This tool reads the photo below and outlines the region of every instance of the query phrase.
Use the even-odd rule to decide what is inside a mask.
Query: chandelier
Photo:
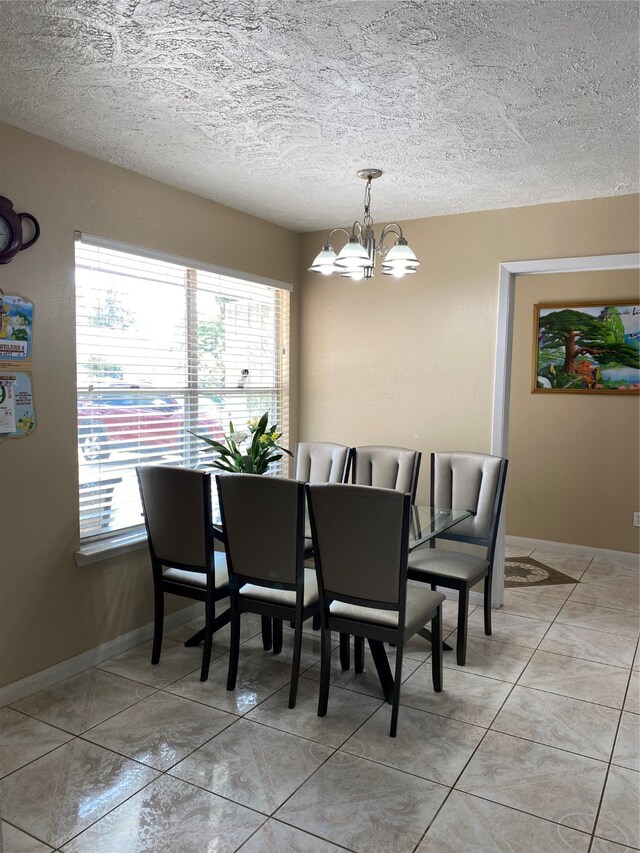
[[[335,273],[354,280],[369,279],[374,275],[376,256],[380,256],[382,274],[400,277],[416,272],[419,262],[404,238],[401,227],[396,223],[390,223],[384,226],[377,242],[373,230],[373,221],[370,211],[372,180],[379,178],[382,174],[381,169],[364,169],[357,172],[357,176],[366,181],[363,222],[355,221],[350,234],[345,228],[335,228],[329,232],[324,246],[315,259],[309,271],[327,275]],[[331,243],[332,236],[340,231],[349,238],[337,255]],[[384,247],[384,241],[388,234],[394,234],[397,238],[392,246],[388,249]]]

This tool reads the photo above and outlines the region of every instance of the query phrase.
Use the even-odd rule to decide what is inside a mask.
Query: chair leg
[[[272,647],[272,626],[270,617],[262,615],[261,620],[262,638],[264,651],[269,651]]]
[[[330,681],[331,663],[331,632],[325,628],[321,628],[321,671],[318,710],[318,717],[324,717],[327,712]]]
[[[230,627],[230,645],[229,662],[227,684],[227,690],[231,691],[235,689],[238,666],[240,638],[240,611],[238,605],[232,602],[232,611]]]
[[[293,709],[296,704],[301,654],[303,626],[303,620],[300,613],[294,630],[294,638],[290,688],[288,708]]]
[[[153,666],[159,663],[162,644],[164,609],[164,594],[162,589],[159,584],[154,584],[154,631],[151,662]]]
[[[491,601],[492,587],[492,575],[490,571],[484,582],[484,629],[486,635],[491,635],[492,631]]]
[[[312,618],[312,627],[314,631],[319,631],[320,629],[320,617],[319,613],[316,613]]]
[[[390,731],[390,737],[396,737],[399,711],[399,703],[402,674],[403,651],[404,643],[400,639],[396,646],[396,661],[392,703],[392,709]]]
[[[212,650],[213,632],[213,626],[215,619],[215,601],[207,599],[205,606],[205,631],[203,647],[200,681],[205,682],[208,678],[211,654]]]
[[[341,633],[340,638],[339,649],[341,666],[343,671],[349,670],[350,666],[350,635]]]
[[[283,623],[281,619],[273,618],[273,654],[276,655],[281,653],[283,644]]]
[[[457,636],[456,654],[457,664],[463,666],[466,660],[467,630],[469,590],[468,585],[459,590]]]
[[[443,688],[443,655],[442,632],[442,623],[441,606],[438,606],[436,613],[433,618],[431,623],[432,643],[432,675],[433,687],[435,692],[441,692]]]
[[[355,672],[359,674],[364,671],[364,657],[365,653],[364,638],[356,636],[354,639],[354,664]]]

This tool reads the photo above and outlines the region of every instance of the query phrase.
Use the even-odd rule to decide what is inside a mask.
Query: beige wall
[[[300,437],[306,440],[331,440],[350,445],[380,443],[419,448],[425,455],[417,498],[427,502],[429,473],[428,454],[434,450],[490,450],[498,291],[498,265],[506,261],[621,253],[638,251],[638,195],[431,218],[403,223],[406,238],[423,263],[416,274],[400,281],[379,274],[367,284],[305,272],[324,240],[325,233],[305,235],[302,242],[301,309]],[[600,515],[590,519],[583,543],[619,549],[623,544]],[[606,499],[611,502],[611,517],[627,519],[631,510],[640,510],[607,484]],[[525,535],[527,529],[520,517],[515,528],[511,524],[510,491],[520,491],[516,469],[508,475],[507,530]],[[624,438],[629,459],[636,452],[637,438],[631,427]],[[558,529],[557,539],[570,542],[574,533]],[[541,500],[535,512],[546,512]],[[624,400],[625,405],[632,411],[634,401]],[[636,539],[625,538],[628,549]]]
[[[280,280],[297,282],[299,237],[292,232],[77,153],[5,125],[0,125],[0,192],[13,201],[17,210],[35,214],[43,230],[39,242],[0,268],[0,287],[7,292],[17,292],[33,299],[35,307],[33,368],[38,427],[31,437],[0,443],[0,685],[7,684],[85,651],[147,623],[152,619],[150,573],[146,551],[77,569],[73,555],[79,544],[75,394],[74,230],[78,230],[105,237]],[[292,301],[292,365],[297,366],[297,296]],[[291,412],[296,416],[296,377],[294,371]]]
[[[537,303],[586,300],[638,301],[639,295],[639,271],[632,270],[517,277],[512,370],[509,448],[510,477],[508,531],[516,535],[633,552],[639,550],[640,529],[632,527],[633,512],[640,510],[640,446],[640,409],[638,396],[561,394],[551,396],[531,393],[533,354],[533,306]]]

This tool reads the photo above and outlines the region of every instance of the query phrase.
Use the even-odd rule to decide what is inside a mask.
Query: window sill
[[[74,554],[77,566],[81,567],[145,548],[147,544],[147,537],[145,529],[128,532],[85,543]]]

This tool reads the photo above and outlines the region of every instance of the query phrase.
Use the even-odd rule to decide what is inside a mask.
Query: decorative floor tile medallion
[[[530,557],[510,557],[505,559],[505,588],[511,588],[557,584],[575,584],[576,580],[551,567],[544,564]]]

